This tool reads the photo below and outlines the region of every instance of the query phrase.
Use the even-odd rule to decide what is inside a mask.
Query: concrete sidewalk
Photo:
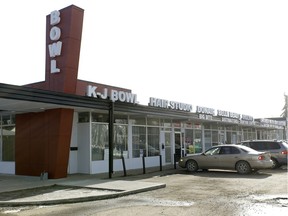
[[[164,175],[175,172],[175,169],[169,167],[161,171],[153,171],[146,174],[137,173],[129,176],[112,176],[112,178],[102,175],[94,175],[74,174],[62,179],[55,179],[41,180],[39,177],[8,175],[0,175],[0,206],[16,206],[39,205],[48,205],[81,202],[105,199],[109,199],[152,190],[154,190],[166,187],[166,185],[162,183],[156,183],[145,180],[145,178],[149,178],[153,176]]]

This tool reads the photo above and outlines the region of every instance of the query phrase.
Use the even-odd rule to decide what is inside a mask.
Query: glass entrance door
[[[181,155],[181,133],[179,132],[175,132],[174,136],[175,142],[175,148],[174,146],[175,150],[175,157],[177,163],[179,159],[180,159]]]
[[[178,162],[180,158],[181,157],[185,156],[185,148],[183,144],[184,137],[184,133],[180,132],[175,132],[174,135],[174,144],[175,154],[175,158],[176,162]]]
[[[166,165],[167,163],[171,163],[172,161],[171,143],[171,134],[172,133],[168,132],[163,133],[165,134],[165,161]]]
[[[177,163],[180,158],[180,157],[185,155],[185,150],[183,144],[184,137],[184,133],[178,132],[172,133],[174,132],[168,131],[161,131],[160,141],[162,146],[162,162],[165,164],[170,164],[174,162],[174,158],[175,159]],[[173,142],[174,140],[174,144]],[[174,156],[175,153],[175,157]]]
[[[161,131],[160,135],[161,151],[162,158],[162,162],[164,165],[167,164],[171,164],[172,162],[172,155],[173,153],[171,147],[171,132],[169,131]]]

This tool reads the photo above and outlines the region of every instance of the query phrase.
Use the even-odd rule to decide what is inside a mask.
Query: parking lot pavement
[[[153,190],[166,187],[166,183],[154,180],[161,180],[161,178],[150,178],[154,176],[163,176],[171,174],[186,174],[191,175],[184,169],[168,167],[162,171],[153,171],[144,175],[141,172],[127,176],[116,176],[110,179],[104,175],[86,175],[80,174],[70,175],[66,178],[60,179],[55,179],[41,180],[39,177],[8,175],[0,175],[0,206],[11,206],[34,205],[49,205],[63,203],[71,203],[107,199]],[[203,175],[214,179],[215,172],[204,173],[200,172],[192,175],[195,177]],[[266,175],[252,175],[252,177],[267,177],[275,172],[273,171],[266,170]],[[287,165],[281,169],[283,170],[287,169]],[[237,176],[242,179],[246,176]]]
[[[74,175],[70,175],[66,178],[60,179],[53,179],[41,180],[39,177],[8,175],[0,175],[0,206],[40,205],[44,205],[64,203],[70,203],[113,198],[143,192],[150,190],[155,190],[161,188],[166,187],[165,183],[160,183],[141,181],[141,179],[130,176],[122,178],[117,177],[110,179],[101,175],[89,175],[78,174]]]

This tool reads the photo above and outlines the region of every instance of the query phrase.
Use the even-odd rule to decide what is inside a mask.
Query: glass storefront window
[[[114,159],[118,159],[122,158],[122,155],[124,158],[128,158],[128,137],[127,139],[128,133],[128,129],[127,125],[114,125],[114,149],[113,153]]]
[[[0,127],[0,142],[1,150],[2,154],[1,155],[2,161],[15,161],[15,127],[13,126],[6,126],[1,129]]]
[[[193,143],[193,130],[191,129],[186,129],[185,132],[185,144],[186,154],[191,154],[195,153],[195,149]]]
[[[231,136],[232,132],[230,131],[226,131],[226,138],[225,143],[227,144],[231,144],[232,142],[232,134]]]
[[[78,114],[78,122],[81,123],[86,123],[90,121],[89,119],[91,118],[89,118],[90,114],[89,112],[81,112],[79,113]]]
[[[211,125],[211,129],[218,129],[218,125],[216,123]]]
[[[114,122],[118,124],[128,124],[128,116],[126,115],[114,115]]]
[[[141,116],[142,117],[130,116],[129,121],[130,119],[130,122],[134,125],[146,125],[146,118]]]
[[[219,144],[218,139],[218,131],[212,131],[212,146],[215,146]]]
[[[13,119],[11,115],[4,115],[3,117],[2,115],[1,124],[4,125],[9,125],[14,124],[15,121],[15,117],[13,115]],[[14,119],[14,123],[13,121]]]
[[[245,140],[251,140],[256,139],[256,137],[257,133],[256,133],[255,129],[249,129],[251,128],[243,130],[244,141]]]
[[[202,151],[202,134],[201,130],[195,130],[195,138],[193,142],[195,150],[195,153],[201,153]]]
[[[173,121],[173,124],[174,128],[181,128],[181,122],[179,121]]]
[[[237,143],[240,143],[242,140],[242,131],[238,131],[237,134]]]
[[[160,153],[159,145],[160,139],[160,131],[158,127],[148,127],[148,156],[158,156]]]
[[[203,123],[204,128],[207,129],[211,129],[211,124],[207,123]]]
[[[233,144],[237,144],[237,132],[232,132],[231,135],[231,143]]]
[[[92,161],[103,160],[107,160],[109,157],[109,125],[107,124],[100,124],[92,123],[91,136],[92,136],[91,141],[91,147]],[[123,157],[128,158],[128,126],[126,125],[114,125],[114,139],[113,158],[116,159],[120,159],[123,155]]]
[[[223,131],[219,131],[218,134],[218,140],[219,144],[225,144],[225,140],[226,142],[225,137],[225,132]]]
[[[93,112],[91,115],[92,119],[92,122],[101,122],[108,123],[109,121],[109,117],[108,113],[97,113]]]
[[[162,119],[161,118],[160,125],[166,127],[170,127],[168,128],[172,127],[172,123],[170,119]]]
[[[135,158],[139,157],[146,156],[146,127],[142,126],[133,126],[132,129],[132,157]]]
[[[206,150],[212,147],[212,132],[210,130],[206,130],[204,131],[205,145],[205,150]]]
[[[147,125],[155,126],[159,126],[159,119],[157,118],[147,118]]]
[[[11,118],[11,124],[15,124],[15,115],[12,115]]]
[[[97,124],[93,123],[92,126],[91,131],[92,129],[91,134],[92,138],[91,139],[91,147],[92,161],[94,161],[108,159],[109,151],[109,141],[108,124]]]
[[[189,122],[186,122],[184,125],[185,128],[193,128],[193,123]]]

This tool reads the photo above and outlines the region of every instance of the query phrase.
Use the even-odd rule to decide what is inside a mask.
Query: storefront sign
[[[95,86],[88,85],[86,95],[90,97],[100,98],[103,99],[109,99],[114,102],[116,101],[132,103],[138,103],[137,100],[137,95],[130,92],[119,91],[117,90],[111,89],[109,92],[107,88],[104,88],[103,92],[99,92],[97,91],[97,87]]]
[[[203,114],[199,114],[199,119],[212,120],[213,120],[213,116],[211,115]]]
[[[234,123],[238,124],[239,122],[240,121],[236,119],[223,117],[222,120],[224,122]]]
[[[253,121],[253,117],[248,115],[243,115],[242,113],[242,118],[241,119],[245,121]]]
[[[161,99],[150,97],[149,103],[148,105],[150,106],[163,108],[167,109],[169,108],[175,110],[187,111],[188,112],[192,111],[192,105],[178,102]]]
[[[250,121],[249,119],[249,121],[245,120],[240,120],[240,124],[253,125],[255,125],[255,122],[254,121]]]
[[[240,119],[241,115],[236,113],[226,111],[218,110],[217,113],[218,116],[231,118],[236,119]]]
[[[229,117],[229,112],[227,111],[217,110],[217,115],[220,116],[225,117]]]
[[[268,119],[263,118],[259,119],[259,122],[264,125],[265,124],[269,125],[282,126],[286,126],[286,121],[279,121],[271,119]]]
[[[196,113],[199,113],[211,115],[215,115],[215,110],[212,108],[203,107],[197,106],[196,109]]]
[[[50,25],[53,26],[50,31],[50,32],[49,36],[51,41],[55,41],[53,43],[48,45],[49,55],[51,59],[50,70],[51,73],[59,73],[60,71],[59,67],[58,69],[57,66],[57,65],[55,57],[60,56],[61,54],[62,46],[62,42],[57,40],[61,39],[60,38],[61,34],[61,30],[59,27],[55,26],[60,23],[60,12],[56,10],[56,11],[51,12],[50,17]]]

